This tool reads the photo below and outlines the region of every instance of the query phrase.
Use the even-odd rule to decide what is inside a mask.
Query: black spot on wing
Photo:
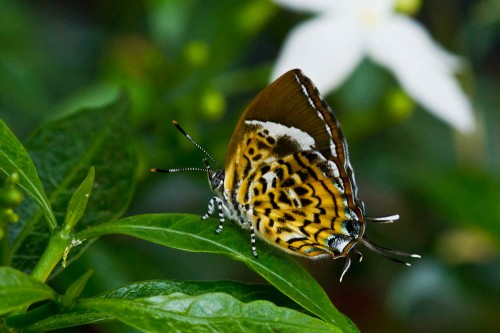
[[[316,152],[311,151],[304,154],[304,155],[310,164],[315,164],[318,158],[318,156]]]
[[[278,227],[277,229],[277,233],[280,234],[283,232],[291,232],[291,229],[287,227]]]
[[[258,161],[262,159],[262,154],[256,154],[256,155],[252,157],[252,159],[254,162]]]
[[[306,220],[299,228],[299,229],[302,233],[303,234],[308,237],[310,237],[310,235],[305,229],[310,223],[311,225],[311,222]]]
[[[292,178],[288,178],[284,180],[281,185],[283,187],[290,187],[294,185],[295,185],[295,180]]]
[[[281,157],[292,154],[298,151],[299,151],[300,147],[297,142],[296,140],[295,140],[291,137],[287,135],[284,135],[279,137],[276,144],[273,149],[273,153],[279,157]]]
[[[276,169],[275,173],[277,177],[280,181],[282,181],[284,176],[284,172],[283,169],[279,168],[277,169]]]
[[[270,171],[271,167],[268,165],[266,165],[261,168],[260,169],[261,173],[264,174]]]
[[[272,193],[269,193],[269,198],[273,208],[275,209],[279,209],[279,207],[275,201],[275,197],[274,193],[270,192]]]
[[[305,198],[301,198],[300,201],[302,206],[308,206],[312,204],[312,201],[309,199]]]
[[[301,210],[297,209],[291,211],[293,212],[293,213],[297,215],[299,215],[305,217],[306,215],[306,213]]]
[[[261,141],[259,141],[258,140],[257,145],[258,150],[269,150],[270,147],[265,143]]]
[[[244,171],[242,176],[244,177],[242,178],[247,178],[251,168],[251,163],[248,157],[244,155],[243,156],[246,161],[246,163]]]
[[[262,184],[262,193],[265,193],[267,190],[267,180],[264,178],[262,176],[259,180],[259,183]]]
[[[288,197],[284,192],[281,192],[278,200],[281,202],[291,206],[292,204],[291,200]]]
[[[296,238],[292,238],[288,240],[287,241],[288,244],[292,244],[296,242],[301,242],[309,239],[307,238],[309,237],[294,237]]]
[[[302,196],[308,193],[308,190],[306,188],[302,187],[298,186],[300,187],[295,187],[294,190],[297,195]]]

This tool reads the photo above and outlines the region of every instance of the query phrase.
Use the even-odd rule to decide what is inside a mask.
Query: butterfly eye
[[[218,171],[219,172],[214,172],[212,176],[210,178],[210,183],[213,190],[219,189],[222,186],[224,177],[223,173]]]

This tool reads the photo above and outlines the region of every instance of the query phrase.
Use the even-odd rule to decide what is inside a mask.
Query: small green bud
[[[19,190],[16,188],[12,186],[11,188],[10,186],[2,189],[0,189],[0,207],[10,208],[10,207],[14,208],[20,205],[23,199],[23,193]]]
[[[189,63],[191,65],[195,67],[199,67],[207,63],[209,59],[210,51],[209,46],[205,42],[199,41],[192,41],[188,43],[184,51],[185,57]]]
[[[201,100],[201,108],[203,112],[206,117],[212,119],[217,119],[222,116],[226,109],[226,100],[224,95],[217,91],[211,89],[207,89],[204,93]]]
[[[19,221],[19,217],[17,213],[16,214],[12,208],[6,208],[8,209],[4,209],[2,213],[3,213],[3,219],[8,222],[11,223],[16,223]]]
[[[414,103],[403,91],[398,89],[399,90],[393,90],[388,93],[386,101],[387,105],[387,109],[393,119],[398,120],[403,120],[409,117],[413,111]]]
[[[15,172],[8,177],[6,181],[6,185],[16,185],[19,181],[19,174]]]

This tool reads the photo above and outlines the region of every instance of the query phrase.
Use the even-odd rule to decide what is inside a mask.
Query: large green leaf
[[[257,248],[259,255],[258,259],[252,256],[250,248],[249,235],[234,224],[228,223],[223,232],[217,236],[214,232],[216,225],[215,220],[202,221],[199,216],[183,214],[154,214],[134,216],[90,228],[81,232],[77,237],[87,239],[104,235],[118,233],[132,236],[167,246],[195,252],[204,252],[222,254],[244,263],[267,280],[286,295],[312,313],[325,320],[341,327],[347,332],[358,331],[349,319],[336,310],[321,287],[305,269],[288,255],[261,241]]]
[[[20,177],[19,184],[25,191],[31,195],[43,211],[46,218],[52,228],[56,227],[57,223],[39,177],[32,161],[24,147],[10,130],[4,122],[0,118],[0,169],[8,175],[14,173],[18,173]]]
[[[256,301],[248,303],[243,303],[228,294],[220,293],[210,293],[194,296],[179,293],[169,295],[135,299],[108,299],[104,298],[82,299],[76,304],[78,308],[98,310],[145,332],[167,332],[171,331],[186,332],[304,332],[343,332],[340,328],[315,318],[287,308],[281,308],[267,301]]]
[[[181,292],[188,295],[199,295],[205,293],[223,292],[229,294],[234,297],[243,302],[248,302],[256,300],[265,300],[270,301],[277,305],[301,310],[301,308],[271,285],[255,284],[249,284],[233,281],[176,281],[153,280],[134,283],[101,294],[96,297],[117,298],[141,298],[162,295],[166,295],[177,292]]]
[[[77,229],[109,221],[120,216],[128,206],[135,184],[136,156],[131,138],[127,115],[129,107],[128,99],[122,96],[108,106],[84,110],[65,118],[40,126],[26,141],[26,146],[32,157],[45,188],[57,219],[63,221],[72,195],[85,178],[91,166],[95,166],[95,179],[93,192],[88,201],[86,212],[78,224]],[[45,225],[41,223],[41,216],[33,202],[27,200],[21,207],[21,220],[11,231],[14,240],[13,249],[13,266],[24,271],[30,271],[41,256],[48,240],[49,231]],[[79,253],[81,246],[71,250],[70,256]]]
[[[278,306],[291,308],[301,311],[300,307],[273,287],[268,285],[247,284],[231,281],[215,281],[211,282],[195,281],[165,281],[155,280],[134,283],[117,289],[100,294],[96,298],[109,298],[130,299],[166,295],[181,292],[188,295],[195,296],[207,293],[223,292],[230,295],[242,302],[249,302],[257,300],[264,300],[272,302]],[[29,331],[35,331],[37,332],[100,322],[112,319],[110,315],[95,310],[79,309],[74,309],[60,313],[48,304],[45,309],[35,310],[9,321],[9,324],[17,328],[25,328]]]
[[[43,283],[33,279],[29,276],[17,270],[7,267],[0,267],[0,316],[13,310],[30,305],[36,302],[48,299],[53,299],[58,295],[49,287]]]

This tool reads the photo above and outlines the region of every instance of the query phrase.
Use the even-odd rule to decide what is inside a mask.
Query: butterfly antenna
[[[392,261],[406,265],[411,267],[411,264],[403,261],[399,259],[393,257],[390,255],[396,255],[405,257],[420,258],[422,257],[417,254],[412,254],[400,251],[387,248],[376,244],[364,235],[361,241],[365,246],[374,252]]]
[[[206,172],[211,170],[208,168],[200,168],[192,167],[188,167],[186,168],[182,168],[168,169],[164,169],[154,168],[150,169],[151,172],[166,173],[171,173],[183,171],[201,171]]]
[[[194,145],[206,155],[210,160],[214,162],[218,169],[222,169],[221,167],[213,157],[203,148],[189,135],[185,132],[181,126],[174,120],[172,122],[175,127]]]
[[[399,219],[399,215],[395,215],[380,217],[365,217],[363,221],[363,222],[378,223],[392,223],[398,220]]]

